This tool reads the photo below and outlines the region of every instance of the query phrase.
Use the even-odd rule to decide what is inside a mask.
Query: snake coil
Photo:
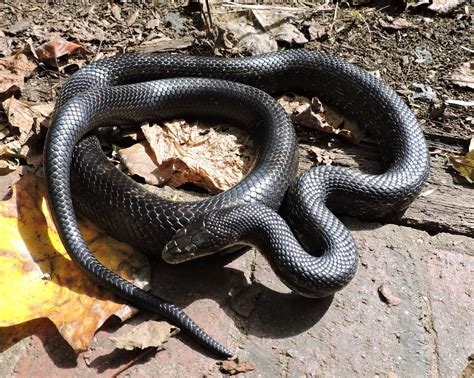
[[[374,219],[383,219],[403,211],[415,198],[429,175],[429,158],[423,134],[413,113],[392,89],[368,73],[336,57],[301,49],[237,59],[207,58],[162,54],[117,56],[92,63],[74,74],[63,87],[59,96],[54,119],[47,138],[44,163],[49,202],[55,222],[67,251],[80,268],[93,280],[136,305],[164,316],[203,345],[224,358],[232,354],[206,334],[178,307],[138,288],[107,269],[93,256],[84,241],[77,224],[73,204],[106,232],[143,250],[162,255],[166,261],[176,263],[219,251],[230,246],[244,244],[255,246],[263,253],[280,279],[295,292],[312,297],[328,296],[345,286],[355,274],[358,256],[352,235],[334,215],[339,213]],[[203,201],[193,202],[172,202],[157,197],[117,170],[102,152],[97,137],[87,134],[98,127],[121,125],[180,116],[218,118],[239,124],[260,141],[254,169],[234,188]],[[314,95],[343,114],[366,126],[381,148],[385,170],[376,176],[341,167],[316,166],[295,180],[297,164],[297,146],[295,134],[288,116],[271,96],[285,92]]]

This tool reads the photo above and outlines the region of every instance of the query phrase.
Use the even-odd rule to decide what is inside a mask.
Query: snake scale
[[[355,274],[358,256],[354,241],[350,233],[334,214],[344,214],[373,219],[385,219],[404,211],[417,195],[429,174],[429,157],[423,134],[413,113],[395,92],[380,80],[343,60],[324,53],[298,49],[249,57],[229,59],[162,54],[125,54],[94,62],[72,75],[60,92],[52,125],[47,136],[44,164],[49,204],[63,243],[74,262],[94,281],[137,306],[160,314],[221,357],[229,357],[233,354],[205,333],[177,306],[140,289],[107,269],[90,252],[78,228],[74,206],[112,236],[155,254],[161,254],[167,262],[177,263],[240,245],[253,245],[263,253],[280,279],[295,292],[310,297],[326,297],[345,286]],[[239,184],[227,191],[205,200],[194,202],[174,202],[158,198],[116,169],[101,150],[99,140],[89,132],[99,127],[138,124],[144,121],[179,117],[222,119],[244,128],[258,141],[259,147],[253,169]],[[289,117],[272,96],[286,92],[314,96],[367,128],[380,147],[384,170],[381,174],[372,175],[337,166],[317,166],[294,179],[298,161],[296,136]]]

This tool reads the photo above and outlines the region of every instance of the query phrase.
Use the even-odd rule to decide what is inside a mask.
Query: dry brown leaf
[[[56,231],[47,206],[43,179],[33,175],[26,175],[14,185],[12,197],[6,201],[0,201],[0,289],[0,327],[9,327],[34,319],[46,317],[51,320],[68,343],[77,351],[85,350],[96,331],[111,315],[115,314],[123,319],[130,317],[134,313],[130,307],[117,303],[117,299],[109,291],[99,287],[84,274],[80,270],[67,254]],[[143,276],[149,278],[150,271],[145,258],[124,243],[119,242],[100,232],[88,222],[80,222],[81,230],[94,255],[109,268],[126,279],[132,281],[138,276],[143,283]]]
[[[127,168],[129,175],[137,175],[143,178],[147,184],[154,185],[159,185],[166,182],[166,173],[164,176],[158,168],[156,161],[152,159],[153,152],[146,141],[143,141],[126,148],[119,149],[117,152],[123,164]]]
[[[398,18],[390,22],[385,21],[384,19],[380,19],[379,22],[382,27],[382,28],[390,30],[403,30],[409,28],[410,28],[414,25],[411,22],[405,19],[401,18]]]
[[[328,151],[324,149],[314,146],[309,146],[310,152],[316,157],[316,161],[320,164],[325,165],[331,165],[336,157],[332,151]]]
[[[0,58],[0,99],[9,97],[14,93],[22,90],[24,86],[24,79],[30,76],[36,67],[36,64],[28,60],[28,57],[21,52],[5,58]]]
[[[23,100],[19,100],[13,97],[12,97],[2,102],[2,104],[7,116],[8,120],[11,125],[20,129],[21,133],[26,134],[30,133],[33,127],[37,130],[39,130],[40,125],[47,119],[53,110],[54,106],[53,104],[31,102]],[[48,126],[46,122],[45,126]]]
[[[248,12],[234,12],[230,13],[217,14],[213,21],[224,31],[232,36],[235,43],[235,49],[239,50],[243,49],[254,55],[278,50],[278,44],[271,35],[255,27],[250,20]]]
[[[469,61],[471,62],[466,62],[462,64],[462,65],[458,67],[452,72],[451,79],[456,86],[474,89],[474,61]]]
[[[77,52],[84,57],[88,54],[87,50],[81,45],[77,43],[67,41],[61,37],[57,37],[35,49],[35,53],[38,57],[39,61],[47,65],[58,67],[58,59],[64,56],[69,56]]]
[[[241,130],[221,125],[217,125],[213,127],[203,127],[198,121],[190,125],[183,120],[176,120],[171,122],[165,122],[164,127],[144,125],[142,131],[155,155],[151,159],[157,163],[158,172],[148,166],[149,159],[145,164],[149,167],[145,172],[147,176],[152,174],[151,180],[156,180],[167,183],[172,186],[177,187],[189,182],[200,186],[212,193],[226,190],[240,181],[245,173],[249,170],[253,160],[252,153],[245,153],[244,146],[251,152],[253,143],[250,137]],[[140,159],[140,164],[148,159]],[[126,167],[130,169],[125,160]],[[136,147],[138,151],[141,147]]]
[[[311,41],[316,40],[321,40],[327,37],[329,32],[329,28],[327,25],[323,25],[319,23],[315,22],[313,23],[312,23],[308,29],[309,36]]]
[[[307,38],[305,37],[303,33],[299,31],[297,27],[292,24],[288,23],[284,23],[284,24],[272,29],[270,33],[277,41],[285,42],[291,44],[303,44],[308,42]]]
[[[118,4],[113,4],[111,10],[111,12],[114,18],[118,21],[122,21],[121,10],[120,6],[116,5]]]
[[[237,375],[235,374],[243,373],[255,370],[254,366],[251,362],[247,361],[240,362],[237,358],[236,360],[227,361],[219,362],[221,372],[232,375]]]
[[[266,10],[260,9],[252,9],[251,12],[260,25],[265,30],[278,41],[283,41],[289,43],[303,44],[309,41],[294,25],[290,23],[290,19],[294,17],[293,13],[286,11],[282,11],[270,9]]]
[[[451,12],[461,5],[465,3],[465,0],[431,0],[431,4],[427,8],[439,14],[447,14]]]
[[[300,114],[304,112],[311,107],[311,101],[306,97],[297,95],[293,96],[284,95],[278,98],[279,103],[289,115],[296,115]]]
[[[277,100],[290,115],[294,122],[302,126],[310,128],[314,128],[326,133],[339,135],[355,144],[359,143],[365,135],[365,129],[360,127],[355,121],[345,118],[335,111],[320,102],[316,97],[312,98],[311,102],[306,98],[299,96],[282,96]]]
[[[453,155],[449,156],[449,160],[453,167],[467,179],[469,183],[474,183],[474,149],[469,151],[466,155],[462,156],[457,156]]]
[[[115,337],[110,337],[110,340],[112,340],[118,349],[132,350],[136,348],[143,349],[151,347],[160,347],[179,332],[178,328],[164,321],[146,321],[136,326],[130,327],[130,330],[125,334]]]
[[[378,288],[378,292],[379,294],[386,303],[390,306],[395,306],[401,303],[401,299],[392,293],[391,288],[386,285],[380,285]]]

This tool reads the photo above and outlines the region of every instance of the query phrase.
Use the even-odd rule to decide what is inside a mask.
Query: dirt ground
[[[6,0],[0,4],[0,59],[23,49],[36,66],[22,88],[1,96],[2,102],[13,95],[36,104],[53,103],[63,83],[73,72],[93,60],[123,52],[177,52],[182,54],[233,57],[277,49],[302,48],[331,53],[375,74],[395,89],[413,109],[425,133],[432,160],[430,178],[421,195],[400,219],[384,225],[349,219],[343,220],[353,232],[361,255],[360,270],[351,285],[332,299],[312,301],[291,295],[274,275],[265,260],[254,250],[225,265],[218,258],[171,267],[151,261],[153,291],[184,308],[207,331],[238,353],[242,373],[251,376],[454,376],[474,374],[473,313],[474,206],[472,184],[451,166],[450,157],[467,154],[474,132],[472,67],[459,77],[456,72],[473,59],[472,6],[461,1],[445,1],[445,12],[424,2],[355,2],[297,1],[290,5],[249,2],[210,2],[210,12],[203,3],[154,5],[143,2],[86,2],[72,6],[61,2],[26,2]],[[218,362],[184,336],[172,337],[162,350],[130,351],[115,349],[109,338],[125,332],[116,317],[103,324],[86,352],[76,355],[48,320],[40,319],[13,327],[0,328],[0,376],[136,376],[214,376],[230,374]],[[341,165],[376,172],[379,167],[376,145],[366,136],[357,146],[331,134],[326,134],[297,125],[301,172],[317,163]],[[8,198],[9,186],[29,171],[41,175],[41,153],[47,128],[41,126],[26,133],[12,126],[7,111],[0,110],[0,148],[16,140],[22,143],[15,168],[0,171],[0,196]],[[79,45],[74,54],[49,61],[33,54],[36,48],[58,37]],[[135,325],[154,316],[142,313],[127,323]],[[104,144],[127,143],[107,133]],[[238,306],[228,293],[238,293],[241,302]],[[390,304],[390,295],[400,300]]]

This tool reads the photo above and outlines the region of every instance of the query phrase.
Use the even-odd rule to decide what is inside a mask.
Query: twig
[[[237,4],[229,1],[225,1],[221,4],[225,7],[231,7],[236,8],[236,7],[245,9],[266,10],[280,11],[297,12],[308,12],[309,10],[308,8],[294,7],[272,6],[255,4],[256,5],[248,4]]]
[[[331,34],[335,24],[337,17],[338,10],[339,4],[339,2],[336,2],[335,10],[334,13],[333,22],[332,22],[329,30],[329,34]]]
[[[143,351],[143,352],[123,366],[121,367],[111,375],[111,378],[116,378],[117,376],[125,371],[135,364],[138,361],[146,357],[154,352],[160,351],[156,347],[152,347]]]
[[[100,39],[99,45],[95,55],[93,59],[91,60],[94,61],[95,61],[101,49],[103,43],[103,39]]]
[[[212,17],[210,9],[209,0],[205,0],[206,6],[207,11],[209,19],[209,23],[210,31],[212,32],[214,28],[213,27]]]
[[[460,48],[464,50],[470,52],[468,53],[474,54],[474,50],[468,48],[464,46],[460,46]]]

